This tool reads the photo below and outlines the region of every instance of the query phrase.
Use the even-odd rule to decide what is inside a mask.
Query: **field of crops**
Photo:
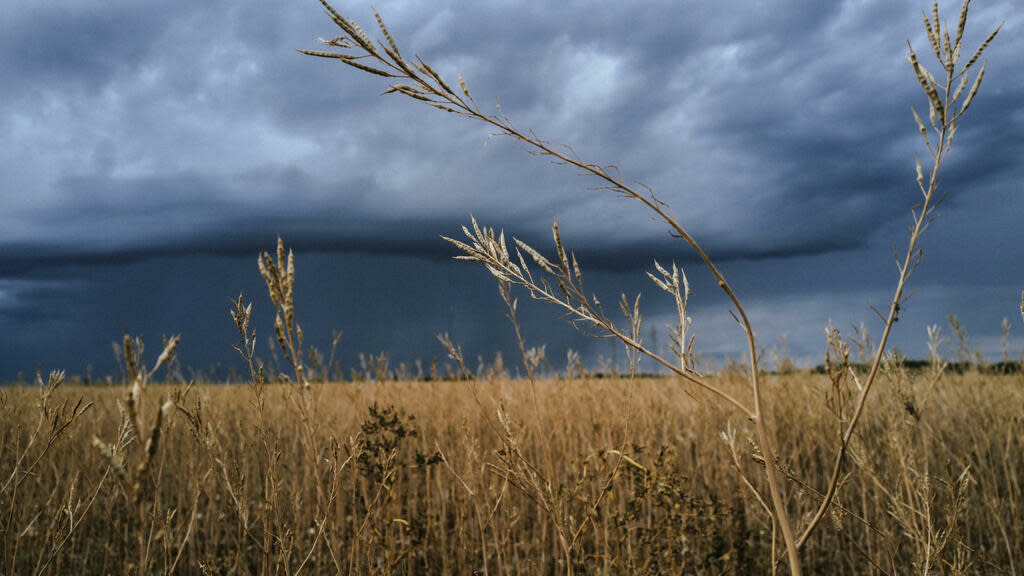
[[[2,573],[375,574],[660,574],[767,574],[783,552],[773,542],[763,479],[749,424],[676,378],[584,378],[580,379],[345,382],[300,387],[291,384],[178,386],[160,384],[114,387],[7,388],[0,391]],[[829,517],[804,545],[805,567],[814,573],[851,574],[959,573],[1012,574],[1024,541],[1021,483],[1024,478],[1024,383],[1019,375],[944,374],[939,378],[891,367],[850,449],[851,462]],[[820,501],[846,412],[843,392],[825,376],[805,373],[768,377],[765,383],[787,488],[794,517],[804,522]],[[711,378],[728,391],[745,387],[744,376],[725,373]]]

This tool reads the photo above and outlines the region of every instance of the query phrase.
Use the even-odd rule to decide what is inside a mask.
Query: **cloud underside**
[[[376,97],[387,83],[339,64],[294,53],[318,33],[329,37],[333,24],[312,6],[287,8],[286,13],[198,3],[172,9],[123,4],[34,9],[14,14],[2,42],[4,75],[20,79],[0,105],[0,117],[20,143],[0,155],[0,165],[9,176],[5,214],[0,216],[0,269],[11,271],[58,262],[130,259],[197,250],[228,254],[258,249],[278,233],[309,249],[370,251],[441,257],[448,251],[435,237],[456,234],[469,213],[543,246],[551,220],[558,218],[582,252],[593,252],[596,266],[621,267],[635,251],[686,256],[641,209],[586,187],[600,184],[521,153],[524,146],[487,139],[486,129],[395,96]],[[571,8],[474,7],[461,11],[396,3],[377,6],[402,44],[450,77],[463,73],[481,103],[497,99],[518,125],[572,146],[585,160],[619,165],[627,179],[649,185],[672,206],[683,225],[721,259],[750,259],[853,250],[898,218],[915,199],[911,159],[919,146],[907,106],[925,102],[903,58],[905,36],[921,41],[916,14],[884,2],[786,5],[760,14],[757,7],[616,6],[581,13]],[[993,71],[994,94],[983,93],[961,137],[964,159],[946,174],[945,185],[1005,179],[1022,147],[1021,119],[1010,125],[994,108],[1022,101],[1022,82]],[[998,151],[974,144],[988,131],[1001,134]],[[1005,33],[995,59],[1011,53],[1016,40]],[[984,25],[998,9],[972,10],[972,19]],[[61,38],[43,50],[36,37]]]
[[[387,80],[295,52],[338,33],[316,1],[261,6],[235,1],[161,3],[99,0],[12,6],[0,22],[0,75],[8,80],[0,97],[0,127],[8,143],[0,153],[0,312],[19,333],[90,335],[87,328],[72,329],[82,298],[100,311],[122,307],[124,314],[103,325],[117,332],[137,312],[151,326],[174,319],[132,308],[101,287],[121,271],[160,296],[223,302],[259,252],[273,247],[277,237],[332,271],[334,264],[370,278],[409,256],[422,284],[445,290],[453,249],[440,236],[460,237],[471,216],[550,254],[552,221],[557,219],[566,245],[597,278],[593,288],[618,293],[612,282],[671,260],[694,268],[694,252],[640,205],[595,188],[600,182],[529,154],[528,146],[488,134],[488,128],[385,91]],[[927,117],[927,102],[905,59],[907,38],[935,73],[917,6],[880,0],[809,3],[792,0],[761,6],[751,2],[547,4],[518,1],[456,4],[383,0],[375,5],[407,55],[420,55],[455,86],[461,73],[483,110],[506,113],[518,127],[573,149],[584,161],[616,166],[627,183],[650,187],[717,263],[724,263],[745,293],[777,295],[795,291],[792,314],[802,302],[828,302],[836,291],[873,290],[892,270],[892,246],[903,246],[908,210],[918,201],[913,158],[929,164],[909,107]],[[1004,28],[989,50],[986,77],[941,173],[942,219],[925,237],[929,260],[913,279],[941,286],[1010,285],[1024,240],[1020,183],[1024,178],[1024,74],[1019,74],[1023,16],[1006,0],[972,5],[965,44],[972,48],[1002,21]],[[170,260],[208,258],[235,261],[234,277],[207,282],[177,283],[159,268]],[[363,5],[350,14],[372,32],[373,12]],[[383,306],[367,288],[363,307]],[[174,269],[187,277],[190,263]]]

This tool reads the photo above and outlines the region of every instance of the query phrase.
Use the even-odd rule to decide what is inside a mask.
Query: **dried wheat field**
[[[746,483],[763,492],[750,424],[727,413],[677,378],[572,378],[530,382],[498,376],[488,380],[344,382],[311,385],[308,413],[297,388],[283,383],[264,387],[148,384],[136,409],[144,428],[137,432],[118,410],[128,405],[125,388],[60,387],[47,397],[41,414],[39,389],[0,390],[3,488],[3,573],[55,573],[153,573],[225,574],[332,573],[373,574],[762,574],[772,572],[773,551],[769,517]],[[904,574],[930,563],[933,573],[1012,574],[1024,541],[1021,482],[1024,477],[1024,381],[1021,376],[947,372],[938,377],[891,368],[850,450],[855,472],[844,478],[829,518],[804,547],[805,569],[818,574]],[[802,519],[817,506],[843,419],[843,391],[822,374],[796,373],[769,377],[765,383],[776,417],[781,469],[793,472],[790,508]],[[743,374],[725,373],[712,378],[726,389],[743,389]],[[159,436],[150,458],[144,447],[166,400]],[[91,407],[62,430],[80,401]],[[572,539],[568,567],[559,538]],[[94,445],[112,446],[113,457]]]

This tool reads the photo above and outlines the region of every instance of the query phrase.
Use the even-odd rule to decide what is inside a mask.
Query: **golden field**
[[[779,547],[773,551],[770,518],[759,498],[765,493],[750,424],[680,380],[665,378],[584,378],[529,381],[497,377],[489,380],[345,382],[312,385],[307,389],[290,384],[177,386],[152,383],[138,389],[140,435],[132,423],[128,386],[0,389],[1,573],[364,574],[762,574],[786,571]],[[1024,380],[1021,376],[943,373],[939,378],[895,368],[887,372],[852,445],[851,461],[829,518],[804,546],[805,569],[820,574],[888,574],[929,573],[1014,574],[1024,542],[1021,484],[1024,479]],[[819,501],[816,489],[826,485],[844,415],[843,394],[824,374],[769,375],[764,383],[794,518],[805,522]],[[745,376],[726,372],[710,378],[725,389],[744,390]]]

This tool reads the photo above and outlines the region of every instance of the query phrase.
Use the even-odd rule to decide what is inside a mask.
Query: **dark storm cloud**
[[[382,92],[383,80],[295,52],[338,33],[317,3],[156,3],[123,1],[48,3],[8,8],[0,25],[0,125],[10,144],[0,152],[0,319],[24,335],[0,351],[0,379],[35,366],[54,347],[65,349],[68,366],[102,353],[124,328],[192,334],[205,352],[232,337],[203,319],[221,314],[225,297],[259,290],[251,260],[281,235],[300,255],[316,254],[308,282],[346,278],[311,291],[309,304],[361,293],[359,308],[328,308],[348,331],[370,323],[366,343],[430,351],[432,333],[454,321],[440,312],[410,322],[416,303],[449,311],[435,293],[455,290],[446,275],[487,294],[487,278],[446,262],[454,252],[439,236],[458,236],[470,214],[547,252],[554,217],[599,290],[649,290],[642,274],[655,259],[686,264],[700,296],[694,312],[715,335],[705,341],[710,353],[728,353],[728,314],[708,316],[722,304],[684,246],[636,204],[587,188],[600,183],[525,154],[521,145],[487,135],[487,129]],[[912,163],[915,151],[925,159],[908,106],[926,113],[926,102],[904,58],[907,37],[923,57],[930,51],[920,25],[920,5],[880,1],[823,3],[675,2],[502,3],[386,2],[375,5],[407,54],[419,54],[450,79],[461,73],[486,111],[496,99],[517,125],[574,148],[585,160],[620,165],[626,181],[648,184],[731,275],[770,339],[787,331],[784,314],[800,315],[791,347],[813,358],[828,313],[860,319],[868,301],[885,306],[893,243],[900,242],[909,206],[918,199]],[[966,43],[970,50],[1004,19],[1003,31],[988,53],[989,68],[981,93],[963,123],[941,181],[950,193],[919,280],[936,292],[907,323],[917,328],[972,305],[976,321],[990,323],[1007,309],[1001,302],[1022,286],[1019,221],[1024,143],[1024,76],[1018,73],[1022,22],[1008,1],[973,5]],[[486,351],[490,337],[465,319],[487,318],[493,302],[465,288],[462,329]],[[374,18],[367,4],[338,4],[369,31]],[[968,302],[969,287],[984,284],[990,298],[981,306]],[[653,297],[651,317],[662,323],[663,306]],[[193,356],[197,365],[217,361],[213,354]],[[957,6],[942,6],[950,19]]]
[[[150,56],[149,49],[154,38],[152,29],[164,19],[142,4],[113,4],[109,6],[69,3],[63,6],[51,3],[35,3],[31,5],[6,9],[0,46],[4,57],[0,62],[0,69],[7,78],[18,78],[17,82],[8,83],[7,93],[36,94],[44,90],[68,90],[72,88],[84,88],[92,92],[108,84],[121,71],[135,67]]]

